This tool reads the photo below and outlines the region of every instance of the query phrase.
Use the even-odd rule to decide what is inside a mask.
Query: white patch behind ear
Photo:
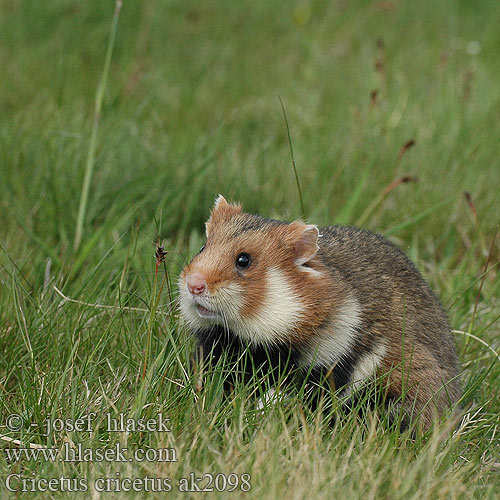
[[[298,265],[302,265],[311,260],[317,253],[319,249],[319,246],[317,242],[319,235],[319,228],[315,225],[305,225],[302,233],[299,239],[295,244],[295,250],[296,258],[295,263]]]
[[[316,335],[310,338],[310,343],[302,350],[301,362],[307,367],[311,365],[324,367],[328,369],[340,362],[352,349],[356,341],[358,335],[357,331],[362,322],[361,315],[361,307],[357,299],[353,296],[346,296],[338,311],[325,328]]]

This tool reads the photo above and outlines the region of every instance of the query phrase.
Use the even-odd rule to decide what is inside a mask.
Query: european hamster
[[[237,358],[246,350],[252,357],[252,364],[264,372],[284,364],[302,373],[332,374],[335,387],[347,395],[376,377],[384,379],[385,400],[392,412],[399,411],[405,423],[417,415],[427,429],[433,419],[460,397],[459,364],[446,313],[440,303],[416,268],[403,252],[382,236],[355,227],[333,226],[320,228],[300,221],[288,222],[273,220],[243,212],[240,205],[229,203],[219,195],[206,224],[206,244],[181,273],[179,281],[181,314],[191,332],[197,337],[199,352],[213,360],[224,354]]]

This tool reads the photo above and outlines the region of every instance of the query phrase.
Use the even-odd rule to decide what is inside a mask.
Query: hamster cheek
[[[302,319],[305,312],[305,307],[300,298],[293,289],[285,273],[279,269],[274,267],[267,270],[261,278],[252,283],[252,287],[245,295],[245,306],[242,312],[242,335],[253,341],[263,345],[271,345],[288,341],[292,332]]]
[[[242,311],[245,301],[243,288],[237,283],[229,283],[231,284],[226,284],[214,292],[214,299],[220,307],[220,309],[226,318],[232,322],[240,322],[241,320]]]

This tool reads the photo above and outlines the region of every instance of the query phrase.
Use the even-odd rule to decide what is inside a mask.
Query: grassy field
[[[180,478],[217,476],[219,489],[239,481],[236,491],[202,493],[210,498],[303,499],[361,498],[365,499],[496,498],[500,495],[500,357],[500,235],[494,236],[500,220],[500,7],[496,1],[362,1],[124,1],[118,14],[112,1],[0,1],[0,432],[6,449],[82,447],[88,449],[170,450],[170,462],[138,456],[127,462],[94,459],[79,463],[24,456],[16,461],[0,453],[0,492],[10,496],[5,479],[15,473],[10,486],[42,489],[39,478],[56,478],[55,490],[67,489],[60,477],[87,481],[87,493],[30,491],[26,498],[121,498],[124,478],[138,478],[137,489],[146,488],[144,478],[171,478],[171,498],[198,498],[200,494],[179,492]],[[193,343],[170,303],[181,267],[203,243],[203,223],[217,193],[242,202],[247,211],[286,220],[302,216],[280,97],[286,109],[307,220],[322,225],[341,223],[366,227],[391,237],[417,264],[448,310],[463,368],[464,420],[444,422],[425,435],[411,436],[387,427],[374,412],[361,421],[352,414],[329,427],[320,413],[304,409],[299,396],[256,412],[251,386],[238,386],[229,400],[222,399],[223,365],[212,373],[191,374],[188,362]],[[131,418],[169,417],[170,432],[109,432],[105,420],[121,413]],[[44,436],[45,419],[75,420],[95,412],[91,432],[57,428]],[[155,279],[154,243],[159,233],[169,254]],[[94,490],[94,480],[112,478],[102,493]],[[250,474],[250,492],[242,491],[242,474]],[[163,280],[166,268],[172,283],[171,294]]]

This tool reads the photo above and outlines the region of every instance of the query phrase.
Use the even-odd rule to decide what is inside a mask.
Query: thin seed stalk
[[[295,161],[294,156],[292,143],[290,131],[288,122],[286,112],[284,105],[280,96],[278,96],[282,109],[284,117],[287,133],[290,151],[293,170],[294,170],[296,184],[297,186],[299,198],[301,209],[301,213],[304,220],[305,220],[306,216],[303,201],[301,188]]]
[[[100,118],[103,100],[108,78],[110,65],[115,41],[118,21],[122,4],[122,0],[116,0],[115,5],[115,9],[110,32],[105,60],[100,82],[96,94],[92,124],[91,134],[85,167],[85,171],[80,200],[73,247],[75,252],[79,249],[83,232],[83,227],[87,210],[89,192],[95,163],[95,155],[97,140],[97,134]]]
[[[153,302],[151,308],[149,322],[148,321],[147,337],[146,352],[144,357],[143,376],[144,379],[146,373],[147,367],[150,363],[151,348],[152,340],[152,327],[154,322],[162,291],[164,286],[166,282],[166,277],[164,276],[158,293],[155,298],[156,287],[157,285],[157,273],[155,273],[154,281],[153,286]]]
[[[166,261],[163,262],[164,268],[164,274],[166,278],[167,291],[168,297],[168,308],[170,320],[174,319],[173,318],[173,301],[172,290],[168,270],[166,265]]]

